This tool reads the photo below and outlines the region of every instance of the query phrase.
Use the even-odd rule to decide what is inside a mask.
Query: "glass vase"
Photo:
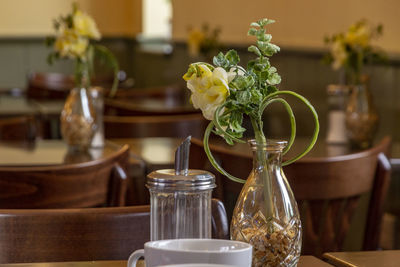
[[[88,149],[90,145],[96,129],[96,113],[88,90],[84,87],[78,87],[71,90],[67,98],[62,111],[60,121],[61,133],[63,138],[70,148],[70,149],[83,151]]]
[[[345,122],[346,112],[346,104],[348,96],[348,86],[344,85],[338,85],[332,84],[327,87],[328,107],[328,115],[327,119],[328,125],[327,129],[326,142],[329,144],[343,144],[347,143],[347,139]]]
[[[378,123],[378,115],[375,108],[371,94],[368,89],[367,85],[356,85],[350,87],[351,93],[347,104],[346,113],[346,125],[347,133],[350,143],[355,147],[363,149],[370,147],[377,129]]]
[[[97,87],[91,87],[90,90],[90,94],[92,99],[92,103],[96,113],[96,129],[91,143],[91,147],[96,148],[100,148],[104,147],[105,140],[104,135],[104,122],[103,118],[104,110],[104,97],[103,88],[101,87],[95,86]]]
[[[253,152],[253,168],[240,194],[235,207],[231,224],[231,239],[242,241],[249,243],[253,246],[253,257],[252,266],[296,266],[300,256],[302,231],[300,218],[296,201],[288,182],[281,168],[281,163],[282,151],[286,144],[284,141],[269,141],[265,144],[261,144],[251,139],[249,143]]]

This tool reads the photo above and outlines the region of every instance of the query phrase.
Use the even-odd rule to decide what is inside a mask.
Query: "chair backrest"
[[[105,134],[106,138],[127,138],[150,137],[186,137],[189,135],[201,137],[207,125],[207,122],[201,114],[189,114],[187,115],[154,116],[105,116],[104,119]]]
[[[29,98],[42,99],[65,99],[69,93],[71,89],[75,87],[75,81],[73,76],[61,73],[41,72],[33,72],[29,74],[28,79],[27,91],[26,93]],[[112,75],[105,76],[97,76],[92,78],[91,85],[94,86],[100,86],[105,88],[106,92],[108,92],[113,82],[114,76]]]
[[[15,209],[38,208],[71,208],[94,207],[103,205],[118,206],[124,205],[126,190],[126,176],[125,169],[128,163],[129,157],[129,146],[124,146],[114,153],[107,157],[87,162],[48,166],[22,167],[0,167],[0,208]]]
[[[78,261],[105,260],[127,260],[130,254],[137,249],[143,248],[144,243],[150,240],[150,206],[135,206],[111,208],[66,209],[34,210],[0,210],[0,258],[0,263],[37,262]],[[228,227],[225,210],[220,200],[212,199],[212,224],[213,238],[228,238]]]
[[[126,260],[134,250],[142,248],[144,243],[150,240],[149,206],[132,206],[128,207],[117,207],[74,209],[50,209],[12,210],[0,210],[0,263],[41,262],[74,261],[107,260]]]
[[[351,220],[358,205],[361,196],[371,192],[364,236],[363,249],[377,249],[383,205],[390,180],[390,164],[385,154],[389,150],[391,139],[386,137],[377,145],[367,150],[357,153],[340,156],[321,158],[305,158],[283,168],[298,203],[303,225],[303,240],[302,253],[320,256],[323,252],[342,250],[344,239],[348,233]],[[190,161],[191,168],[204,168],[213,171],[217,176],[217,189],[214,196],[223,200],[227,208],[228,218],[230,218],[234,204],[242,186],[220,175],[210,166],[203,150],[202,142],[192,138]],[[251,171],[252,165],[252,157],[246,153],[233,152],[216,146],[211,146],[214,155],[224,169],[237,176],[245,179]]]
[[[0,118],[0,140],[4,140],[11,141],[9,140],[18,141],[24,141],[31,142],[35,140],[37,131],[36,119],[32,116],[17,116],[19,117]]]
[[[32,72],[28,77],[27,95],[29,98],[50,99],[65,99],[69,92],[75,85],[73,76],[60,73]]]
[[[169,86],[164,86],[148,88],[141,88],[119,89],[116,93],[115,98],[145,99],[169,99],[179,101],[183,101],[184,99],[186,90],[178,85],[167,85]]]

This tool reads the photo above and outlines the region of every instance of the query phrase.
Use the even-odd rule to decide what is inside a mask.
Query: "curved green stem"
[[[109,66],[113,71],[114,77],[111,89],[109,95],[110,97],[114,97],[118,88],[118,79],[119,65],[117,60],[110,50],[106,47],[102,45],[97,44],[95,45],[94,46],[95,51],[99,56],[99,57],[104,63],[109,65]]]
[[[267,97],[269,98],[277,96],[283,94],[291,95],[296,97],[299,99],[309,108],[313,115],[315,123],[315,127],[313,135],[311,140],[308,146],[304,151],[293,158],[282,163],[282,166],[286,166],[296,161],[304,156],[312,149],[316,142],[318,137],[319,129],[319,124],[318,115],[311,103],[304,97],[292,91],[278,91],[276,92],[271,94]]]
[[[209,147],[209,139],[210,133],[211,133],[214,126],[214,122],[212,120],[207,127],[205,131],[203,142],[204,144],[204,149],[207,156],[210,162],[215,169],[233,181],[241,183],[245,183],[245,180],[238,178],[230,174],[221,167],[217,162],[213,156]]]
[[[292,109],[287,101],[281,98],[272,98],[268,99],[267,97],[262,103],[260,107],[260,116],[262,115],[266,107],[270,104],[276,102],[282,103],[284,106],[289,115],[291,127],[291,134],[287,145],[283,151],[282,154],[284,155],[289,151],[293,144],[296,136],[296,123],[294,114],[292,110]]]
[[[260,111],[261,115],[267,106],[272,103],[277,102],[282,103],[288,112],[290,118],[292,131],[291,132],[291,136],[289,140],[288,145],[284,152],[285,153],[289,150],[294,142],[296,131],[296,124],[293,111],[287,101],[281,98],[273,98],[281,94],[285,94],[294,96],[301,100],[309,108],[313,115],[315,122],[315,127],[312,139],[307,147],[304,151],[293,158],[282,163],[282,167],[291,164],[305,155],[310,151],[315,144],[319,133],[319,125],[318,116],[314,108],[308,100],[302,96],[292,91],[278,91],[271,94],[262,102]],[[209,138],[214,126],[219,130],[234,140],[238,142],[244,143],[244,141],[228,134],[221,126],[219,122],[219,115],[222,109],[227,104],[225,103],[216,109],[213,121],[210,122],[205,131],[203,142],[206,154],[210,162],[215,169],[233,181],[241,183],[245,183],[245,180],[236,177],[230,174],[219,165],[213,156],[209,147]],[[265,142],[265,137],[261,127],[262,127],[261,122],[259,125],[254,118],[250,118],[254,129],[257,142]]]

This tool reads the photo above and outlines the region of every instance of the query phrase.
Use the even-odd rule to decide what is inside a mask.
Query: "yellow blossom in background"
[[[365,23],[365,22],[362,21],[358,23],[351,26],[346,34],[345,38],[347,43],[353,46],[367,47],[369,44],[370,40],[372,36],[371,35],[372,32],[370,26]]]
[[[114,79],[110,93],[110,96],[114,96],[118,86],[118,79],[119,65],[117,60],[110,50],[106,47],[98,43],[91,43],[92,40],[100,40],[101,36],[94,20],[86,13],[80,10],[78,5],[75,1],[72,5],[72,11],[66,15],[62,15],[53,21],[55,31],[55,35],[46,38],[46,42],[47,46],[52,47],[53,51],[49,53],[47,60],[50,65],[56,60],[61,59],[71,59],[75,61],[75,81],[78,86],[86,86],[90,87],[91,75],[95,74],[95,69],[94,58],[101,57],[103,63],[109,66],[113,72]]]
[[[325,42],[330,45],[330,51],[325,58],[325,61],[330,64],[334,70],[343,69],[346,73],[348,82],[356,84],[361,82],[361,77],[364,65],[384,61],[385,57],[384,53],[372,45],[371,41],[379,37],[382,33],[382,25],[374,26],[366,20],[361,20],[350,26],[346,33],[339,33],[325,39]]]
[[[200,55],[209,56],[211,55],[209,54],[220,48],[220,45],[218,40],[220,29],[217,27],[211,30],[209,28],[208,24],[203,24],[201,30],[197,28],[191,28],[189,31],[187,41],[188,50],[190,55],[196,57]]]
[[[63,58],[75,58],[86,61],[86,52],[92,39],[100,41],[101,35],[94,20],[87,14],[78,8],[77,4],[73,4],[73,11],[65,17],[61,17],[57,20],[55,20],[54,24],[56,32],[56,36],[52,41],[54,42],[53,46],[56,53],[58,53],[56,56]]]
[[[200,47],[205,38],[205,36],[203,32],[197,29],[192,29],[189,33],[187,42],[189,51],[189,54],[192,56],[198,56],[200,52]]]
[[[61,35],[57,36],[57,37],[54,44],[54,49],[59,53],[61,57],[72,58],[76,58],[76,57],[80,58],[84,57],[87,48],[89,44],[89,40],[87,38],[83,38],[76,34],[75,32],[68,29],[65,29]]]
[[[76,32],[77,34],[82,36],[86,36],[93,39],[98,40],[101,38],[101,35],[94,20],[88,15],[85,13],[79,10],[77,10],[73,15],[73,28]]]
[[[187,81],[187,87],[192,92],[191,99],[194,107],[202,110],[203,115],[207,120],[212,120],[216,109],[224,102],[229,94],[229,79],[231,79],[235,76],[228,74],[223,68],[217,67],[212,72],[206,64],[197,64],[196,66],[192,66],[183,78]]]

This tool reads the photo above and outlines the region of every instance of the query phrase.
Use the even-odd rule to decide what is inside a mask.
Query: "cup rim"
[[[149,241],[144,244],[144,248],[149,248],[157,250],[170,251],[180,252],[181,251],[193,253],[203,253],[205,252],[209,254],[215,254],[223,252],[234,253],[238,253],[243,252],[248,250],[252,250],[252,245],[248,243],[240,241],[235,240],[217,239],[205,239],[184,238],[180,239],[167,239],[163,240]],[[168,242],[172,241],[179,242],[176,240],[191,242],[189,241],[204,242],[208,242],[213,241],[211,242],[226,243],[234,243],[239,244],[243,246],[242,248],[236,248],[232,250],[226,251],[214,250],[216,251],[208,250],[204,251],[198,250],[179,250],[166,247],[161,248],[152,246],[152,244],[162,241],[164,242]]]

